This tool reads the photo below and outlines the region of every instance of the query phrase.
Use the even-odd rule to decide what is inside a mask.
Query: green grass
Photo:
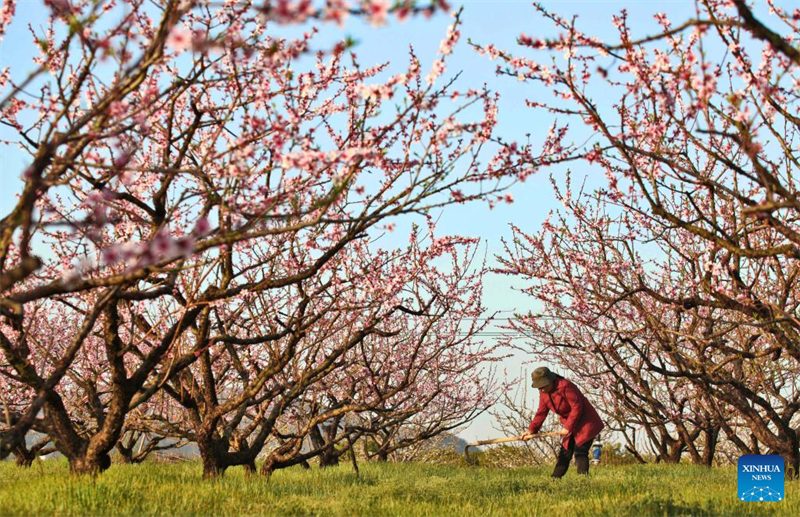
[[[117,465],[95,479],[70,477],[63,461],[36,462],[30,469],[21,469],[9,462],[0,462],[0,515],[343,515],[461,516],[520,515],[800,515],[800,482],[787,482],[786,499],[780,503],[740,503],[736,498],[736,473],[734,468],[706,469],[689,465],[606,466],[592,469],[591,479],[581,479],[571,470],[562,481],[548,479],[549,468],[497,469],[411,464],[362,464],[360,478],[347,466],[311,471],[294,468],[276,472],[269,481],[259,476],[247,476],[239,469],[232,469],[219,481],[202,481],[198,463]]]

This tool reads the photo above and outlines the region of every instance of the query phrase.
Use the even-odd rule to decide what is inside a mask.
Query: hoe
[[[493,439],[481,440],[467,445],[464,450],[465,458],[468,464],[473,465],[477,465],[477,458],[470,456],[470,448],[485,445],[506,443],[520,441],[525,441],[522,434],[518,436],[505,437]],[[557,432],[546,432],[544,433],[537,433],[530,438],[534,439],[546,437],[563,436]]]

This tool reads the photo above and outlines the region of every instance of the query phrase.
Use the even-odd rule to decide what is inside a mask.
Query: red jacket
[[[597,436],[605,426],[596,411],[586,398],[574,384],[565,378],[559,378],[555,381],[556,385],[555,391],[549,394],[540,390],[540,398],[537,411],[529,426],[529,432],[534,433],[538,432],[550,411],[554,411],[559,417],[564,428],[568,430],[570,434],[566,435],[561,444],[567,449],[570,437],[574,437],[576,447],[580,446]]]

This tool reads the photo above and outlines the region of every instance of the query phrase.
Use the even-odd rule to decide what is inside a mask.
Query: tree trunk
[[[275,469],[275,462],[273,457],[270,455],[262,465],[260,470],[260,474],[264,476],[269,480],[271,476]]]
[[[800,451],[796,447],[792,454],[786,455],[784,457],[786,463],[785,474],[786,479],[794,479],[792,480],[800,479]]]
[[[118,455],[121,463],[125,464],[129,464],[133,463],[133,452],[132,447],[127,447],[121,442],[116,444],[116,448],[119,454]]]
[[[225,468],[220,463],[214,454],[204,454],[201,450],[201,456],[203,468],[203,479],[214,479],[220,477],[224,474]]]
[[[692,464],[699,465],[705,465],[704,461],[703,456],[697,449],[697,448],[694,444],[690,444],[687,448],[687,450],[691,459]]]
[[[309,432],[309,437],[314,448],[322,451],[319,457],[319,467],[324,468],[330,466],[335,466],[339,464],[339,455],[333,446],[325,448],[327,444],[319,425],[314,425]]]
[[[669,440],[666,445],[666,450],[663,455],[662,460],[666,463],[671,464],[675,464],[680,463],[681,457],[684,450],[684,444],[679,440]]]
[[[18,467],[31,467],[32,464],[35,457],[35,455],[23,447],[18,447],[14,449],[15,462]]]
[[[322,468],[333,466],[337,466],[339,463],[339,456],[336,450],[332,446],[330,449],[326,449],[320,456],[320,461],[319,466]]]
[[[751,443],[751,449],[753,454],[761,454],[760,448],[759,446],[759,442],[755,434],[751,433],[750,435]]]
[[[713,465],[720,432],[720,427],[715,427],[704,431],[705,437],[705,446],[703,452],[703,464],[709,467]]]
[[[49,438],[44,438],[28,447],[24,442],[15,446],[12,450],[15,457],[15,462],[18,467],[30,467],[35,459],[40,456],[48,454],[56,450],[52,447],[48,447],[50,441]]]
[[[298,456],[302,447],[303,439],[293,439],[285,442],[267,456],[261,468],[261,474],[269,478],[273,472],[279,468],[283,468],[303,463],[306,459]]]
[[[211,479],[219,477],[223,475],[226,467],[222,462],[217,451],[219,446],[216,442],[215,438],[209,433],[198,433],[197,438],[197,444],[201,457],[203,468],[203,479]]]
[[[107,454],[104,453],[98,456],[92,455],[85,455],[73,458],[69,458],[70,473],[78,475],[89,475],[94,476],[108,469],[111,464],[111,457]]]
[[[355,445],[352,438],[350,434],[348,434],[347,437],[349,448],[349,452],[351,460],[352,465],[355,473],[357,477],[360,477],[360,473],[358,465],[357,460],[355,449]]]

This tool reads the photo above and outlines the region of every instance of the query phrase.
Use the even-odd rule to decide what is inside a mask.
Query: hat
[[[557,376],[554,372],[550,371],[547,367],[539,367],[534,370],[531,375],[532,383],[533,388],[541,388],[546,386],[550,384],[556,380]]]

